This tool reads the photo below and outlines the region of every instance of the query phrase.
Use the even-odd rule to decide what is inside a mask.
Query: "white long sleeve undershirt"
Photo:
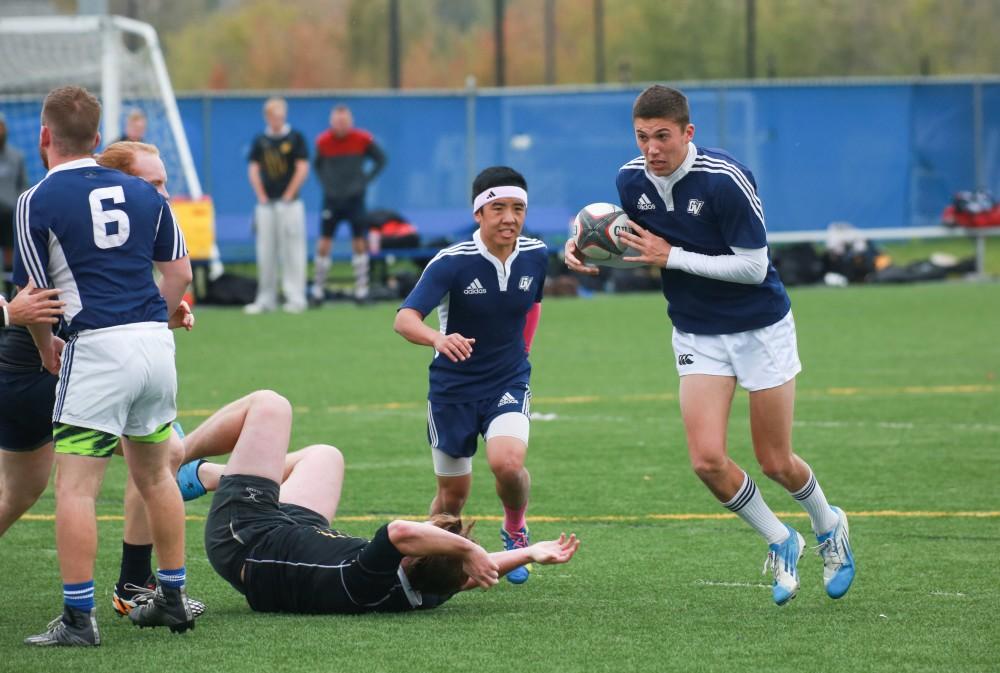
[[[766,247],[755,249],[731,247],[734,254],[716,256],[690,252],[674,245],[671,250],[665,268],[683,271],[691,274],[728,282],[755,285],[761,283],[766,276],[769,264]]]

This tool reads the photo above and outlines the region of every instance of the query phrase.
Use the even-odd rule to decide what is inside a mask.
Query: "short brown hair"
[[[468,580],[468,576],[463,569],[463,560],[458,557],[435,555],[432,556],[415,557],[412,563],[406,571],[407,578],[413,589],[431,594],[446,595],[455,593],[461,590]],[[460,517],[442,512],[431,517],[429,523],[450,532],[473,541],[470,533],[476,522],[464,526]]]
[[[133,141],[118,141],[108,146],[97,158],[97,163],[102,166],[114,169],[133,175],[132,166],[135,155],[139,152],[144,152],[155,155],[160,155],[157,146],[146,143]]]
[[[678,90],[661,85],[652,85],[639,94],[633,105],[632,119],[667,119],[676,123],[683,127],[687,127],[690,122],[690,111],[688,101],[685,95]]]
[[[54,89],[46,96],[42,109],[41,122],[51,132],[53,144],[59,153],[65,155],[79,155],[88,154],[93,151],[101,118],[101,105],[97,98],[84,88],[76,86],[67,86]]]

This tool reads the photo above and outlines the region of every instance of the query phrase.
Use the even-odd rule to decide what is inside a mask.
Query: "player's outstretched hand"
[[[582,255],[577,248],[574,238],[568,238],[564,247],[564,258],[566,266],[573,271],[589,275],[598,275],[599,269],[594,266],[586,265],[583,261]]]
[[[29,277],[27,285],[7,304],[7,311],[11,324],[25,326],[33,324],[56,324],[63,313],[65,302],[58,299],[59,289],[41,289],[37,287],[33,278]]]
[[[471,356],[475,339],[473,338],[467,338],[458,333],[451,333],[446,335],[442,334],[435,338],[433,345],[436,351],[443,354],[453,362],[463,361],[467,359]]]
[[[168,328],[172,329],[183,328],[187,331],[191,331],[195,323],[195,318],[191,308],[187,301],[182,300],[175,311],[170,317],[168,321]]]
[[[567,537],[563,532],[558,540],[543,541],[534,544],[529,547],[533,561],[540,564],[560,564],[568,562],[574,555],[580,546],[580,540],[573,534]]]
[[[474,586],[478,586],[484,589],[488,589],[497,584],[499,580],[499,568],[482,547],[474,544],[472,549],[466,557],[463,563],[463,569],[470,579]]]
[[[666,240],[650,232],[634,222],[628,221],[633,232],[623,231],[619,232],[619,238],[640,255],[623,257],[623,261],[649,264],[661,268],[665,267],[672,247]]]

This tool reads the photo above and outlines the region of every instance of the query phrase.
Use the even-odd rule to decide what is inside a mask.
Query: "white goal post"
[[[84,86],[99,96],[103,107],[102,134],[104,144],[120,137],[124,118],[134,107],[142,110],[147,118],[147,131],[144,140],[158,146],[167,169],[170,192],[194,199],[202,197],[201,184],[195,168],[155,29],[146,23],[119,16],[41,16],[0,19],[0,110],[6,116],[10,143],[24,152],[28,162],[30,183],[42,178],[43,170],[34,149],[37,144],[41,101],[49,90],[64,85]]]

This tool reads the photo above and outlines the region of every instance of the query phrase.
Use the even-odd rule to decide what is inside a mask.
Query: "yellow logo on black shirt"
[[[316,528],[315,531],[321,535],[332,538],[344,538],[348,536],[346,536],[335,531],[331,530],[327,530]]]

